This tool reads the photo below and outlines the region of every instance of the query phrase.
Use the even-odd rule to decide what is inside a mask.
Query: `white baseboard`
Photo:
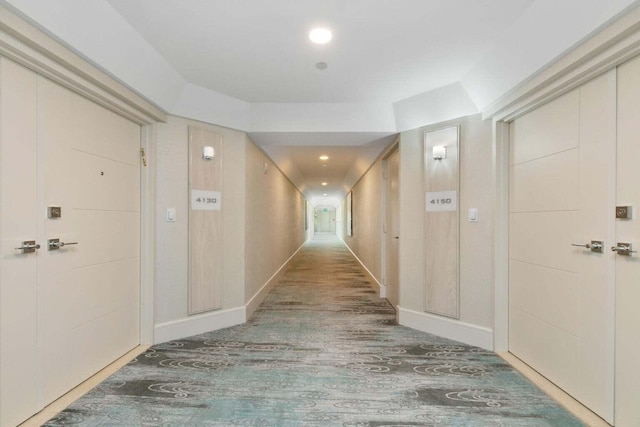
[[[246,322],[259,306],[280,277],[286,267],[293,258],[301,249],[302,249],[303,243],[267,281],[245,306],[222,310],[214,311],[156,325],[154,329],[154,344],[170,341],[242,324]]]
[[[246,323],[245,306],[231,309],[214,311],[156,325],[154,329],[154,343],[156,344],[200,334],[241,324]]]
[[[380,283],[371,272],[367,267],[358,257],[348,245],[344,240],[338,237],[345,245],[345,246],[351,253],[364,269],[369,277],[369,279],[379,286],[379,294],[380,298],[386,298],[386,286]]]
[[[399,320],[400,325],[406,326],[410,328],[440,336],[474,346],[489,350],[493,350],[493,331],[490,329],[439,316],[406,309],[398,306]]]
[[[301,250],[304,245],[304,242],[285,262],[267,281],[261,288],[250,300],[245,307],[246,312],[246,316],[245,320],[247,320],[252,316],[255,311],[264,300],[270,291],[274,286],[280,278],[283,273],[285,268],[291,261],[296,254]]]

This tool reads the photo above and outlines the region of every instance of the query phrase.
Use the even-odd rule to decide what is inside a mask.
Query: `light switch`
[[[168,208],[167,211],[167,221],[170,222],[175,222],[176,220],[176,209],[174,208]]]
[[[469,208],[468,211],[468,221],[471,222],[477,222],[478,220],[478,209],[476,208]]]

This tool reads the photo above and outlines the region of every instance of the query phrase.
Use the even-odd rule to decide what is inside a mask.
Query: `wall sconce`
[[[447,158],[446,150],[446,146],[433,146],[432,153],[433,151],[433,159],[436,160],[442,160]]]
[[[214,149],[214,147],[210,146],[205,146],[203,147],[203,151],[202,158],[205,160],[211,160],[213,159],[215,154]]]

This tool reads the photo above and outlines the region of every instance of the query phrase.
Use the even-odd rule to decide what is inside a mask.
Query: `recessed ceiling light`
[[[325,70],[328,66],[329,65],[325,62],[319,62],[315,65],[317,69],[321,70]]]
[[[326,186],[329,184],[326,182],[322,182],[321,184],[322,186]]]
[[[325,44],[332,40],[332,35],[331,31],[325,28],[317,28],[312,30],[309,34],[309,38],[313,43],[320,44]]]
[[[329,194],[325,193],[322,195],[326,197],[326,196]]]
[[[323,160],[327,160],[330,158],[326,155],[321,155],[319,158],[319,159],[325,161]]]

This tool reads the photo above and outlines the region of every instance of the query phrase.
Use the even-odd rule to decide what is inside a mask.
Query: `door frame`
[[[382,227],[381,231],[382,235],[381,242],[381,280],[382,284],[380,298],[386,298],[387,281],[387,245],[388,225],[387,221],[388,197],[387,191],[388,175],[388,166],[387,161],[395,154],[400,152],[400,141],[399,136],[385,151],[382,155],[382,180],[383,184],[381,189],[382,195],[381,199],[382,201],[381,211],[382,215]],[[399,296],[400,287],[398,282],[398,294]]]
[[[59,84],[139,125],[141,129],[140,148],[145,151],[147,167],[141,161],[140,172],[141,197],[140,202],[141,225],[140,230],[140,344],[154,344],[154,323],[155,221],[156,182],[155,159],[156,122],[167,122],[167,114],[74,52],[4,7],[0,6],[0,20],[2,24],[0,31],[0,55],[21,65],[54,82]]]
[[[519,117],[556,98],[584,84],[640,54],[640,7],[637,7],[577,46],[570,52],[539,73],[515,87],[485,109],[482,118],[493,120],[493,144],[494,160],[493,169],[496,199],[494,240],[494,274],[495,278],[494,297],[494,352],[508,352],[508,320],[509,316],[508,301],[508,291],[509,203],[509,123]]]

